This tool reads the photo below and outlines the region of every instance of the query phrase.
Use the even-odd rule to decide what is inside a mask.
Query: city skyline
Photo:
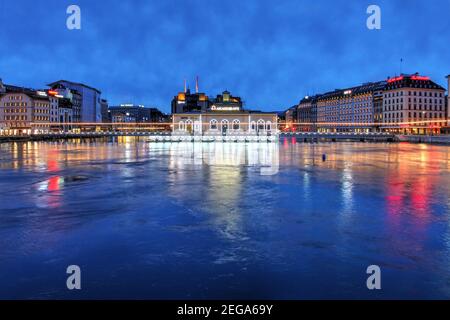
[[[311,4],[288,1],[270,5],[265,1],[211,3],[203,1],[167,1],[163,3],[144,3],[130,4],[114,2],[108,6],[82,1],[77,2],[81,9],[82,30],[67,30],[66,23],[68,1],[50,1],[47,6],[37,6],[26,0],[30,10],[24,10],[23,3],[1,3],[2,37],[0,75],[5,83],[41,88],[51,81],[66,79],[84,83],[100,89],[110,104],[131,103],[157,107],[166,112],[170,112],[170,101],[175,93],[183,90],[184,78],[193,90],[196,76],[200,76],[200,90],[212,96],[226,89],[244,98],[246,108],[266,111],[281,110],[298,103],[305,96],[373,81],[379,81],[400,73],[419,73],[429,76],[445,88],[445,76],[450,68],[445,59],[450,53],[444,37],[431,37],[429,33],[442,33],[446,31],[445,14],[450,8],[450,4],[443,1],[428,3],[411,2],[406,12],[400,2],[377,1],[382,11],[382,30],[368,30],[366,24],[368,3],[350,4],[340,1],[332,4],[321,2]],[[38,17],[38,23],[21,24],[21,21],[34,21]],[[139,5],[139,12],[133,9]]]

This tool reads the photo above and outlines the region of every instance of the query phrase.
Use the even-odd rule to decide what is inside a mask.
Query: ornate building
[[[445,108],[445,89],[428,78],[430,77],[421,76],[417,73],[412,75],[403,75],[388,79],[384,90],[383,103],[383,129],[390,132],[410,134],[436,134],[440,133],[440,129],[445,126],[447,116]]]
[[[179,114],[173,114],[173,133],[200,135],[235,135],[242,134],[271,135],[277,133],[277,113],[269,113],[245,111],[238,111],[234,112],[226,111],[209,111],[204,113],[200,112]]]

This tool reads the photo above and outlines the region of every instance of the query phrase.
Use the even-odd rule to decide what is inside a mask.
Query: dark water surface
[[[209,144],[173,143],[150,143],[123,138],[113,142],[103,141],[35,142],[20,144],[0,144],[0,298],[277,298],[450,298],[450,147],[413,144],[326,143],[302,144],[289,140],[271,144],[213,143]],[[82,290],[69,292],[66,287],[66,267],[73,264],[80,265],[82,274]],[[366,268],[374,263],[382,269],[382,291],[369,291],[366,286]],[[321,161],[325,152],[328,160]]]

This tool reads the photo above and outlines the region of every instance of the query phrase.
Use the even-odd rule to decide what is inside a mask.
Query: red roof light
[[[392,78],[387,80],[388,83],[390,83],[403,80],[404,78],[403,76],[399,76],[399,77]]]
[[[425,81],[430,80],[430,78],[425,76],[419,76],[415,75],[410,77],[412,78],[410,79],[414,80],[418,80]]]

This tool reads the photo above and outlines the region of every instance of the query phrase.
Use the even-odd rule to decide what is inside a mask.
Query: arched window
[[[189,120],[186,121],[186,125],[185,130],[191,132],[192,132],[193,128],[193,121],[189,119]]]
[[[221,121],[222,132],[223,130],[227,130],[229,125],[229,121],[225,119]]]
[[[266,129],[267,131],[271,131],[271,123],[272,122],[268,121],[266,123]]]
[[[179,124],[179,129],[180,131],[184,131],[185,129],[185,125],[184,121],[180,121]]]
[[[234,119],[236,120],[233,120],[232,125],[232,129],[235,130],[240,130],[240,121],[238,119]]]
[[[265,124],[264,120],[260,119],[259,119],[257,123],[257,127],[258,131],[264,131],[265,129]]]
[[[210,122],[210,130],[217,130],[218,122],[216,119],[212,119]]]
[[[251,125],[250,127],[252,131],[255,131],[256,129],[256,123],[257,122],[253,121],[252,120]]]

